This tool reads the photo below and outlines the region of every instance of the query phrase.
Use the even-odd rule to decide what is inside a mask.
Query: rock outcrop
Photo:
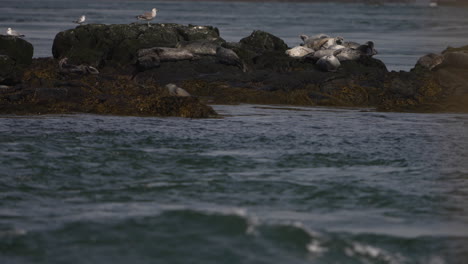
[[[410,72],[390,73],[387,77],[387,81],[385,87],[386,92],[383,97],[382,103],[378,106],[380,110],[395,111],[417,111],[440,112],[454,111],[457,112],[468,112],[468,46],[457,48],[448,48],[440,54],[429,54],[422,57]]]
[[[343,60],[335,72],[322,71],[316,63],[317,58],[287,55],[288,46],[279,38],[264,31],[256,31],[237,42],[224,42],[216,28],[205,26],[166,24],[153,24],[152,28],[144,25],[133,24],[129,25],[85,25],[59,33],[54,41],[53,52],[55,59],[33,59],[34,63],[26,69],[20,84],[0,91],[0,113],[40,113],[84,112],[106,114],[206,117],[215,115],[214,111],[203,103],[226,104],[245,103],[326,106],[371,107],[384,111],[468,111],[468,46],[457,48],[449,48],[440,54],[432,54],[422,57],[410,72],[389,72],[383,62],[370,56],[358,56],[352,60]],[[59,61],[67,57],[67,65],[96,70],[92,72],[84,71],[80,74],[58,69]],[[178,93],[168,91],[167,84],[178,87],[190,96],[182,96]],[[0,64],[11,65],[7,57],[3,63],[0,56]]]
[[[33,46],[28,42],[20,38],[12,36],[8,36],[0,35],[0,85],[12,85],[20,82],[24,68],[31,64],[33,53]]]
[[[183,41],[209,40],[214,42],[223,43],[224,41],[219,35],[218,29],[210,26],[198,26],[190,25],[186,26],[175,24],[153,24],[152,27],[142,24],[100,25],[102,24],[88,24],[58,33],[54,40],[52,51],[54,58],[59,59],[67,56],[72,64],[88,64],[95,67],[110,66],[123,66],[136,63],[138,50],[156,47],[162,47],[175,48],[178,43]]]
[[[129,76],[107,71],[96,74],[64,74],[59,71],[57,61],[51,58],[44,59],[34,59],[33,64],[25,71],[22,83],[8,89],[0,90],[0,114],[32,114],[73,113],[78,112],[87,113],[124,115],[149,116],[174,116],[194,118],[204,118],[218,115],[212,108],[202,103],[195,97],[184,97],[172,96],[167,89],[149,82],[137,83],[131,80]]]

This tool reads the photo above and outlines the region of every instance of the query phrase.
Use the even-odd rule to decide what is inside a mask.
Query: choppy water
[[[248,35],[255,29],[261,29],[279,36],[291,46],[299,45],[300,41],[298,34],[308,34],[325,33],[342,36],[346,39],[363,43],[373,39],[380,54],[376,57],[385,62],[390,70],[408,70],[413,67],[418,58],[430,52],[440,52],[448,46],[468,45],[468,8],[449,7],[429,8],[427,4],[417,4],[405,5],[399,4],[380,6],[357,4],[309,3],[265,3],[146,1],[138,1],[82,0],[78,1],[56,0],[2,0],[0,6],[0,30],[4,31],[9,26],[27,35],[26,39],[35,45],[35,57],[50,56],[53,39],[57,33],[75,26],[71,21],[85,14],[89,22],[110,24],[135,22],[134,16],[155,7],[159,8],[158,16],[153,22],[210,25],[219,27],[222,37],[229,41],[236,41]]]
[[[468,114],[418,114],[382,113],[352,109],[300,108],[241,105],[237,106],[214,106],[225,118],[198,120],[175,118],[151,118],[81,115],[29,117],[4,117],[0,120],[0,263],[316,263],[467,263],[468,257]]]

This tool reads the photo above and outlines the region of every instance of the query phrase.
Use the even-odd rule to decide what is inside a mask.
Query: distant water
[[[255,29],[267,31],[285,40],[290,47],[301,43],[297,35],[324,33],[342,36],[346,39],[363,43],[373,39],[380,54],[376,57],[385,62],[390,70],[408,70],[412,68],[419,57],[431,52],[440,52],[448,46],[468,45],[468,8],[446,7],[431,8],[426,4],[411,5],[399,4],[376,6],[360,4],[313,3],[262,3],[206,2],[152,1],[137,1],[83,0],[78,1],[58,0],[2,0],[0,6],[0,30],[5,31],[7,27],[12,27],[26,35],[26,39],[34,44],[36,57],[50,56],[53,39],[57,33],[75,26],[71,21],[82,15],[86,15],[89,23],[100,23],[111,24],[135,22],[134,16],[155,7],[160,10],[154,23],[171,23],[213,25],[220,29],[222,37],[229,41],[237,41],[248,35]]]
[[[152,118],[80,115],[0,118],[0,263],[275,263],[380,263],[463,264],[468,258],[468,114],[421,114],[379,113],[367,110],[239,105],[235,106],[214,106],[225,118],[196,120],[176,118]]]

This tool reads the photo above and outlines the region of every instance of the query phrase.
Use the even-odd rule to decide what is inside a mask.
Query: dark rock
[[[0,35],[0,55],[5,55],[9,57],[14,60],[17,65],[26,66],[31,64],[33,53],[33,46],[27,41],[17,37]]]
[[[60,74],[56,59],[34,59],[32,65],[26,69],[22,84],[15,87],[0,86],[0,114],[24,114],[73,113],[78,112],[102,114],[149,116],[175,116],[195,118],[204,118],[217,115],[212,108],[200,102],[198,98],[182,99],[170,98],[168,90],[152,82],[136,82],[127,75],[121,75],[117,72],[106,69],[98,75],[92,75]]]
[[[444,53],[443,57],[443,61],[440,63],[439,67],[448,67],[453,68],[468,69],[468,51],[457,51],[455,52],[448,52]]]
[[[288,48],[285,42],[281,39],[273,35],[263,31],[257,30],[253,31],[251,35],[247,37],[240,40],[240,43],[244,45],[254,49],[258,51],[275,51],[284,53]]]
[[[19,83],[24,69],[27,66],[31,64],[33,53],[33,46],[28,42],[20,38],[15,37],[11,36],[6,36],[0,35],[0,84],[5,84],[9,85]]]
[[[79,26],[74,29],[61,32],[56,35],[52,49],[53,55],[56,58],[68,57],[73,64],[88,64],[94,66],[102,66],[106,65],[121,66],[136,63],[138,50],[156,47],[175,47],[179,41],[191,41],[204,40],[208,39],[215,42],[225,42],[219,37],[219,33],[216,28],[208,26],[186,26],[175,24],[152,24],[152,28],[142,24],[118,25],[109,25],[91,24],[89,25]]]
[[[220,38],[217,28],[171,24],[133,25],[87,25],[59,33],[54,41],[53,53],[56,58],[69,58],[72,65],[99,66],[100,75],[80,74],[61,74],[56,59],[35,59],[24,73],[21,84],[13,89],[8,87],[0,91],[0,112],[48,113],[85,112],[104,114],[208,117],[214,114],[211,108],[203,104],[203,100],[212,103],[242,103],[374,107],[386,111],[468,111],[468,47],[446,49],[441,56],[434,54],[423,57],[411,72],[389,72],[383,62],[369,56],[362,56],[356,60],[342,61],[336,72],[320,71],[314,60],[293,58],[285,54],[287,46],[281,39],[262,31],[255,31],[249,36],[236,43],[227,43]],[[172,96],[165,86],[169,83],[180,85],[191,95],[186,97]],[[9,74],[13,74],[16,63],[9,55],[0,56],[0,68],[9,69]]]
[[[34,100],[38,103],[45,103],[61,101],[65,101],[69,99],[68,96],[68,89],[66,88],[36,88],[35,90],[34,97],[33,101]]]
[[[417,93],[418,87],[419,78],[416,78],[415,74],[408,72],[391,72],[388,77],[388,82],[387,91],[392,94],[399,97],[412,97]]]
[[[447,47],[443,52],[442,50],[442,54],[443,54],[451,52],[456,52],[461,51],[468,52],[468,45],[467,45],[460,47],[456,48],[452,47]]]
[[[21,73],[21,67],[18,65],[16,63],[13,59],[6,55],[0,55],[0,84],[4,84],[9,85],[19,82],[19,80],[21,76],[20,71]]]

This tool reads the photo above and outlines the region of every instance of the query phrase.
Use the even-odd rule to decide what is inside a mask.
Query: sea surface
[[[468,264],[468,114],[451,113],[437,114],[381,113],[369,109],[326,108],[246,105],[214,105],[215,110],[223,116],[215,119],[155,118],[86,115],[0,116],[0,264],[48,263],[97,263],[101,264],[152,263],[235,263],[400,264]],[[373,39],[380,53],[377,57],[393,70],[409,70],[421,55],[442,50],[449,45],[455,46],[468,44],[468,9],[447,7],[429,8],[425,5],[390,5],[380,6],[349,4],[117,1],[1,0],[0,5],[0,26],[14,28],[26,35],[26,39],[34,44],[36,57],[51,56],[51,44],[56,33],[75,26],[70,22],[85,13],[91,23],[132,23],[134,15],[155,7],[161,9],[155,22],[212,25],[217,26],[226,40],[236,41],[250,34],[253,29],[262,29],[281,37],[291,46],[299,44],[298,34],[328,33],[361,42]]]
[[[331,3],[226,2],[220,1],[207,2],[191,1],[187,2],[173,1],[88,0],[0,0],[0,32],[4,33],[9,26],[27,36],[26,40],[30,41],[35,47],[34,57],[47,57],[52,55],[51,50],[54,37],[58,32],[76,27],[72,22],[82,15],[86,15],[88,23],[123,24],[136,22],[135,16],[148,11],[155,6],[159,11],[153,23],[172,23],[206,25],[212,25],[218,27],[223,38],[229,41],[237,41],[247,36],[254,30],[264,30],[282,38],[291,47],[301,43],[300,34],[312,35],[322,33],[343,37],[347,40],[363,43],[369,40],[373,40],[379,53],[377,57],[386,63],[389,70],[409,70],[414,66],[418,58],[428,53],[439,53],[449,46],[460,46],[468,44],[468,8],[452,7],[444,7],[430,8],[427,1],[420,1],[416,4],[395,4],[375,5]]]
[[[404,263],[439,264],[468,263],[468,114],[427,114],[381,113],[366,109],[350,109],[244,105],[228,106],[218,105],[213,107],[224,117],[213,119],[153,118],[88,115],[41,116],[31,117],[3,116],[0,121],[0,263],[271,263]]]

